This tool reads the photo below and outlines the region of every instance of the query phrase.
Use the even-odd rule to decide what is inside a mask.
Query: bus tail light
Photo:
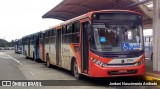
[[[107,64],[104,63],[96,59],[92,58],[90,59],[96,64],[101,67],[107,67]]]

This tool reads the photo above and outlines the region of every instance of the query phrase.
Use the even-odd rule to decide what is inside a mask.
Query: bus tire
[[[82,79],[82,75],[79,73],[78,68],[77,61],[75,59],[72,67],[74,68],[72,68],[73,70],[73,74],[76,79]]]
[[[47,53],[46,58],[46,63],[48,64],[46,64],[48,68],[51,68],[51,65],[49,61],[49,55]]]

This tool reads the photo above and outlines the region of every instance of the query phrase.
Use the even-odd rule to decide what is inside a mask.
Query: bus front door
[[[81,37],[81,59],[82,71],[83,73],[87,73],[88,75],[88,71],[89,67],[88,69],[89,63],[89,45],[88,36],[89,26],[89,22],[86,22],[82,23]]]

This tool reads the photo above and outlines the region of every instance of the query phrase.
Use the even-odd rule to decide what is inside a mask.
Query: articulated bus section
[[[29,56],[29,37],[26,36],[22,38],[22,42],[23,46],[22,54],[26,56],[27,59]]]
[[[24,48],[25,46],[24,52],[26,57],[40,59],[46,63],[48,68],[52,65],[58,66],[72,71],[75,77],[79,78],[83,75],[94,77],[109,77],[128,76],[132,76],[143,75],[145,72],[144,42],[143,37],[143,33],[142,18],[141,14],[136,12],[124,10],[103,10],[101,11],[94,11],[72,19],[65,22],[59,25],[46,30],[42,32],[37,32],[38,36],[34,34],[24,37]],[[35,56],[35,54],[39,54],[39,56]]]
[[[27,58],[31,58],[35,60],[36,61],[38,59],[40,59],[40,55],[39,42],[39,33],[36,33],[29,35],[22,38],[23,48],[23,55],[27,56],[25,57]]]
[[[22,46],[22,39],[19,39],[15,40],[15,46],[14,44],[15,53],[20,53],[21,54],[23,49]]]

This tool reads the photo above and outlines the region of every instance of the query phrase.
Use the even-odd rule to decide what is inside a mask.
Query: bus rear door
[[[61,65],[61,29],[59,29],[57,30],[56,39],[56,65],[62,66]]]

